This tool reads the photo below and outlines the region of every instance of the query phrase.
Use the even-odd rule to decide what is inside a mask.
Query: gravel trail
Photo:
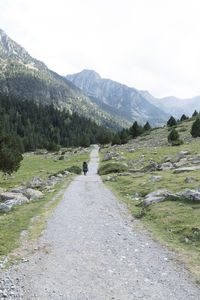
[[[98,148],[91,152],[91,160],[89,166],[89,172],[87,176],[80,176],[75,179],[66,190],[62,200],[47,223],[47,227],[39,241],[38,251],[34,253],[26,263],[21,263],[16,271],[12,270],[6,274],[7,278],[7,285],[13,285],[13,295],[7,294],[7,299],[46,300],[112,300],[127,300],[150,299],[159,300],[163,299],[174,300],[200,300],[200,288],[194,284],[186,271],[178,264],[170,259],[171,253],[148,237],[135,231],[125,206],[104,186],[97,174],[98,160]]]

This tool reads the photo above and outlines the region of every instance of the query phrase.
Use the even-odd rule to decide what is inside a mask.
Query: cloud
[[[0,13],[1,27],[16,41],[25,47],[31,55],[45,62],[50,68],[63,75],[80,71],[84,68],[95,69],[102,77],[106,77],[140,89],[148,90],[155,96],[165,96],[172,94],[182,97],[187,97],[200,94],[199,78],[200,62],[199,54],[200,50],[200,21],[199,16],[200,4],[198,0],[118,0],[40,0],[0,0]]]

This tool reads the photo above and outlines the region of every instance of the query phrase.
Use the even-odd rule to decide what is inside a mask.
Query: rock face
[[[142,124],[148,121],[153,125],[158,125],[165,124],[169,117],[169,115],[165,113],[150,103],[142,96],[138,90],[108,79],[102,79],[99,74],[92,70],[83,70],[82,72],[72,75],[68,75],[65,77],[78,87],[85,93],[93,100],[93,98],[98,99],[103,103],[110,106],[114,109],[117,109],[120,115],[128,120],[133,121],[137,121]]]

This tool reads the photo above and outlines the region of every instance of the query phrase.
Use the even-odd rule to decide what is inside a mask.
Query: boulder
[[[112,159],[112,153],[107,153],[103,156],[102,160],[104,161],[107,161]]]
[[[193,201],[200,201],[200,192],[196,190],[185,189],[182,193],[179,193],[182,195],[186,198]]]
[[[0,196],[0,200],[4,201],[4,202],[8,200],[12,200],[15,199],[17,201],[27,201],[28,199],[21,193],[7,192],[3,192],[5,193],[1,193]]]
[[[196,179],[192,177],[186,177],[185,180],[186,183],[191,183],[196,181]]]
[[[189,163],[187,159],[188,158],[184,158],[179,161],[180,162],[174,163],[174,167],[177,168],[181,167]]]
[[[34,177],[30,182],[29,180],[28,186],[31,188],[37,188],[44,187],[46,184],[41,178],[36,176],[37,177]]]
[[[173,199],[179,199],[180,197],[179,195],[173,194],[168,191],[169,190],[163,189],[159,189],[161,190],[157,190],[146,195],[146,196],[143,202],[142,201],[142,205],[146,207],[147,206],[151,204],[156,203],[169,199],[171,197],[173,197]]]
[[[181,151],[180,150],[179,155],[189,155],[193,152],[191,151]]]
[[[4,211],[2,212],[7,212],[11,210],[12,208],[12,207],[24,204],[29,202],[28,198],[23,195],[24,194],[18,193],[14,193],[8,192],[6,193],[1,193],[0,195],[0,199],[4,201],[4,202],[0,204],[0,210]]]
[[[171,162],[166,162],[164,163],[160,166],[161,171],[162,170],[170,170],[175,167],[173,165]]]
[[[152,176],[151,179],[150,177],[148,181],[153,182],[160,181],[162,178],[162,176]]]
[[[145,199],[142,203],[143,206],[145,207],[151,204],[160,202],[165,200],[167,198],[164,196],[160,196],[158,197],[149,197]]]
[[[179,168],[173,171],[175,172],[172,173],[177,174],[185,172],[188,172],[195,171],[199,169],[200,169],[200,167],[196,166],[197,167],[189,167]]]
[[[122,156],[120,157],[115,158],[116,161],[122,161],[126,159]]]
[[[28,188],[29,189],[25,189],[23,192],[23,193],[27,198],[31,200],[35,200],[43,197],[44,195],[43,193],[39,191],[34,189]]]

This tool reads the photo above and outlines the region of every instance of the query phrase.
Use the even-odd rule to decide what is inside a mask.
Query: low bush
[[[68,168],[67,167],[67,171],[68,171],[75,174],[81,174],[82,170],[80,167],[74,165],[72,166]]]
[[[111,173],[118,173],[122,172],[127,171],[128,168],[125,166],[121,164],[117,163],[108,163],[104,165],[103,164],[100,168],[99,166],[98,173],[100,175],[105,175]]]

